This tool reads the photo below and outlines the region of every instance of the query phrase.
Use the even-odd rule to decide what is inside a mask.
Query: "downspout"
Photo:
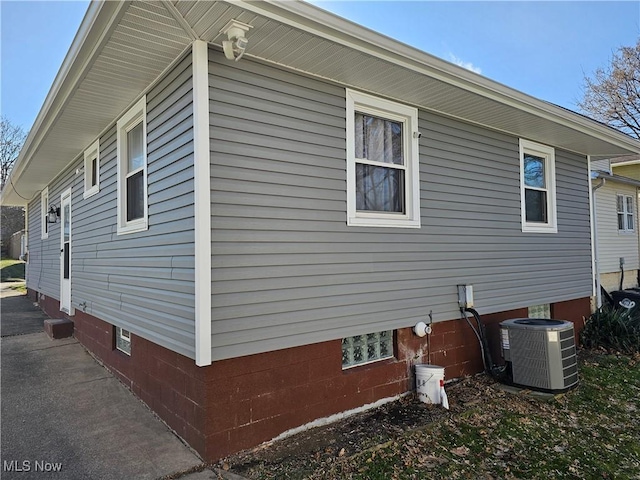
[[[596,292],[596,307],[599,308],[602,306],[602,299],[599,264],[598,242],[597,211],[597,202],[595,192],[600,188],[606,184],[606,178],[601,178],[599,184],[592,187],[592,210],[591,214],[593,227],[593,245],[594,267],[594,272]],[[598,178],[598,174],[596,172],[595,175],[592,179]]]

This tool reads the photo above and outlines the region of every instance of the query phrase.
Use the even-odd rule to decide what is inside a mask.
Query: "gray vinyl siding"
[[[212,356],[214,360],[412,325],[433,313],[436,322],[458,318],[456,284],[473,284],[477,309],[483,314],[589,296],[592,290],[587,159],[557,149],[558,234],[538,234],[521,232],[518,139],[423,111],[419,112],[420,143],[421,229],[348,227],[346,223],[346,191],[345,88],[247,59],[237,63],[225,61],[221,54],[210,49],[210,101],[212,237]]]
[[[147,93],[148,231],[117,235],[117,135],[115,123],[100,139],[100,192],[83,200],[83,173],[76,175],[76,168],[82,168],[83,163],[81,158],[58,178],[64,179],[64,188],[50,187],[50,197],[59,206],[59,193],[73,183],[72,200],[72,306],[112,324],[120,326],[151,341],[192,358],[195,354],[194,243],[194,213],[192,87],[191,57],[187,56]],[[29,270],[29,281],[32,287],[59,299],[59,264],[50,260],[55,250],[52,246],[45,248],[47,262],[43,264],[41,281],[37,282],[39,271],[33,245],[30,245],[31,263]],[[29,239],[39,238],[39,198],[34,208],[30,208],[30,227],[38,232]],[[49,234],[48,244],[55,244],[59,253],[60,233],[58,223]]]
[[[599,269],[602,274],[620,272],[620,256],[625,258],[624,271],[639,269],[640,268],[637,205],[637,191],[636,187],[612,181],[608,181],[595,192],[597,226],[598,230],[598,237]],[[617,207],[617,195],[631,196],[634,200],[634,207],[636,228],[634,232],[622,232],[618,231]]]

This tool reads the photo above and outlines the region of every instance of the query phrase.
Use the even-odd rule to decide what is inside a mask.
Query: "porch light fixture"
[[[221,33],[227,35],[228,40],[222,42],[223,51],[227,59],[238,61],[242,58],[248,44],[248,41],[245,35],[252,26],[235,20],[230,20],[220,32]]]
[[[47,219],[48,223],[57,223],[57,218],[61,217],[60,216],[60,207],[55,207],[52,205],[49,210],[47,214]]]

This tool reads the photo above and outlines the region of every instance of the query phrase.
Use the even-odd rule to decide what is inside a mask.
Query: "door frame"
[[[60,197],[60,277],[60,310],[70,315],[75,313],[71,305],[71,256],[72,234],[72,203],[71,205],[72,192],[71,187],[62,193]],[[68,250],[67,260],[68,262],[68,278],[64,279],[65,269],[65,256],[64,252],[65,246],[65,220],[67,220],[65,214],[65,204],[69,205],[68,216],[69,229]]]

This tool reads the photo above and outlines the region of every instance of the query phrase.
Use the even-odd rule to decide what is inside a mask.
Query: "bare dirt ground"
[[[408,431],[418,430],[448,417],[452,414],[462,413],[472,406],[481,404],[498,397],[508,395],[502,388],[486,375],[481,374],[451,383],[446,386],[450,407],[449,412],[441,406],[426,404],[419,401],[414,393],[398,400],[325,426],[317,427],[282,440],[276,441],[230,457],[219,463],[218,467],[249,478],[302,478],[312,474],[324,465],[328,466],[340,458],[373,449],[378,449],[401,437]]]

